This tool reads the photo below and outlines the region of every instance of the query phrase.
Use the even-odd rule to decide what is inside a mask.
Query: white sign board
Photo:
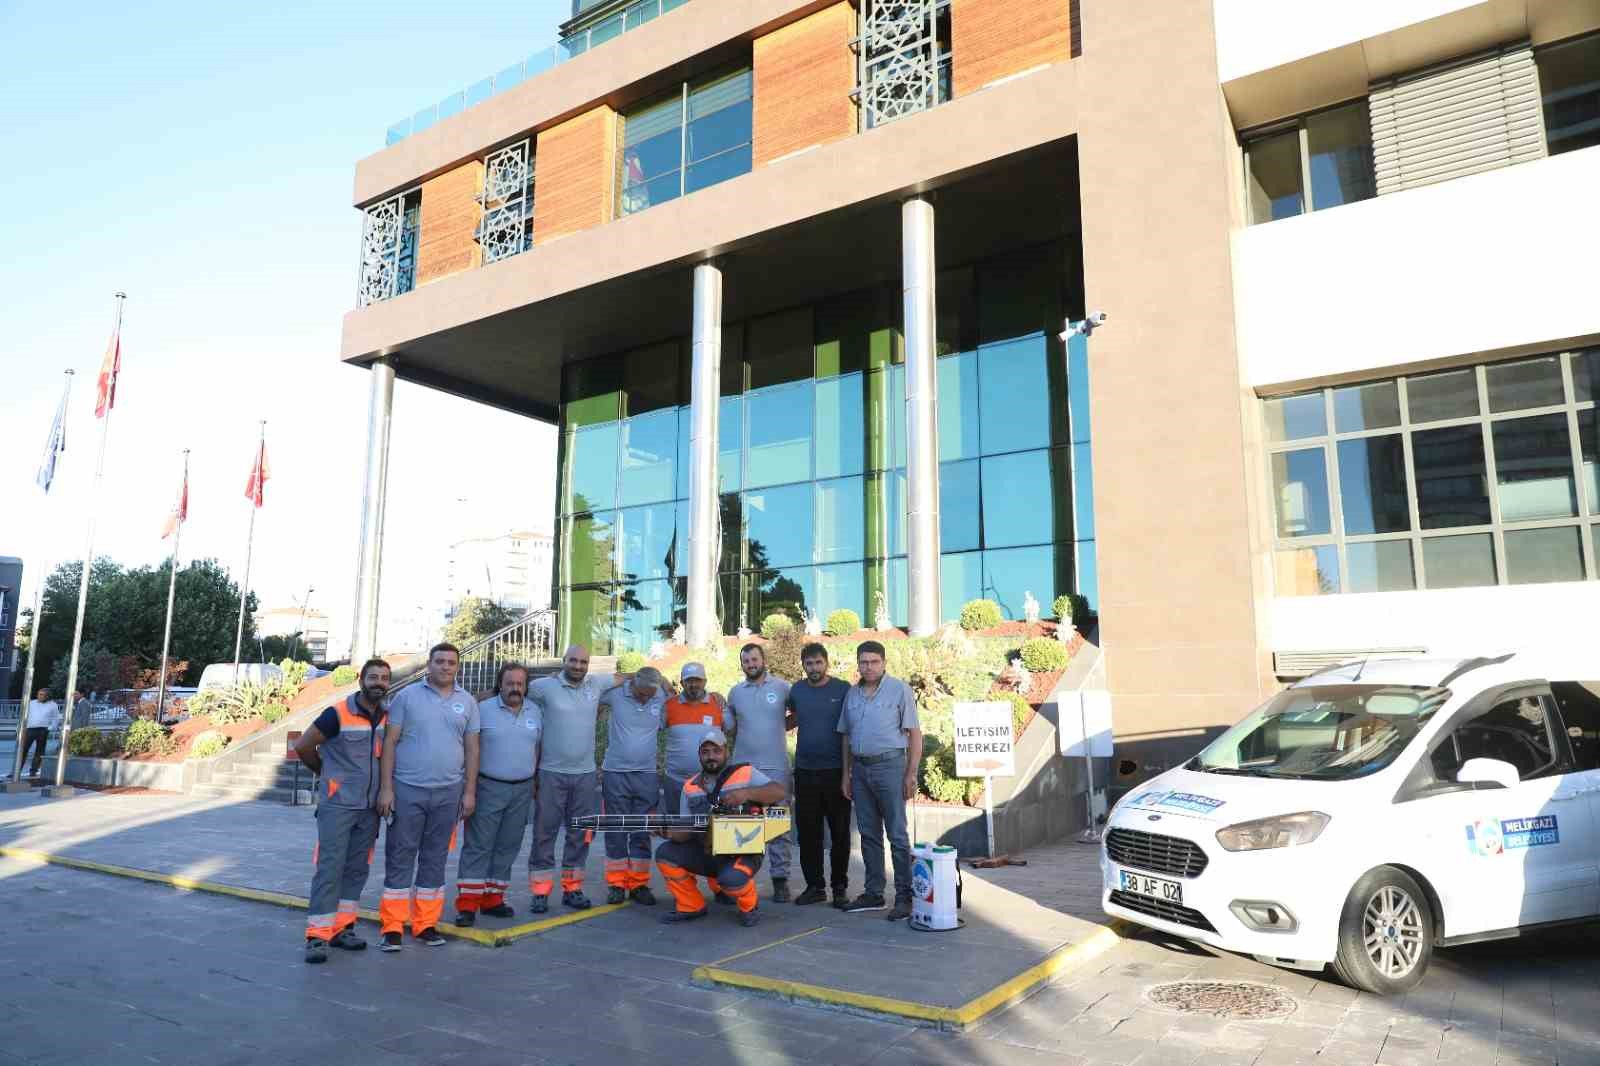
[[[1101,689],[1089,689],[1060,695],[1058,699],[1060,753],[1067,757],[1089,757],[1110,758],[1113,754],[1113,731],[1111,697],[1108,691]]]
[[[954,746],[957,777],[1015,776],[1014,742],[1011,704],[998,702],[959,702],[954,705]]]

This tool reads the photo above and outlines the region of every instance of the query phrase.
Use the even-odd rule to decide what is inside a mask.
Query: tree
[[[476,640],[487,636],[517,620],[517,613],[503,607],[490,600],[480,597],[466,597],[457,604],[443,632],[443,640],[463,649]]]
[[[135,659],[134,669],[158,667],[164,626],[170,562],[125,570],[110,559],[97,559],[91,572],[83,635],[84,645],[93,644],[112,657]],[[194,560],[177,575],[170,655],[189,664],[183,678],[169,678],[171,684],[194,684],[206,664],[232,661],[240,589],[215,559]],[[37,675],[65,679],[70,652],[82,563],[75,561],[61,564],[45,581],[43,622],[37,637],[38,660]],[[255,640],[253,617],[258,601],[253,593],[247,598],[243,648],[252,649]],[[81,653],[79,684],[95,688],[95,660]],[[118,665],[118,676],[128,672]]]

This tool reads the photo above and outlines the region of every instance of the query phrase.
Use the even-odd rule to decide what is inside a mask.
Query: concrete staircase
[[[240,760],[227,769],[216,769],[208,783],[194,785],[192,794],[202,797],[241,801],[263,801],[289,803],[293,794],[296,764],[284,758],[284,749],[280,746],[272,750],[253,753],[249,760]],[[300,798],[301,803],[311,802],[312,775],[303,765],[299,770],[299,787],[304,793]]]

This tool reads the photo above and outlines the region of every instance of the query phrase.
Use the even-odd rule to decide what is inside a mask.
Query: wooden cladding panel
[[[797,151],[853,135],[857,129],[857,108],[850,95],[856,84],[856,58],[849,44],[856,33],[856,14],[850,2],[837,3],[754,41],[753,163],[756,168]]]
[[[952,0],[953,94],[958,97],[977,90],[994,81],[1044,64],[1067,60],[1075,53],[1075,0]]]
[[[611,221],[615,210],[615,181],[618,122],[617,113],[609,106],[601,105],[538,134],[536,144],[537,182],[534,224],[534,243],[545,242]]]
[[[481,206],[477,198],[482,189],[483,165],[480,161],[472,161],[425,182],[422,187],[416,274],[417,287],[452,274],[481,265],[481,249],[474,238],[481,215]]]

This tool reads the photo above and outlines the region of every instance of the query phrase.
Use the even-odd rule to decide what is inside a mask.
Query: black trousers
[[[803,874],[808,887],[823,888],[830,886],[823,876],[823,826],[827,824],[830,846],[831,888],[842,893],[847,887],[850,850],[851,802],[841,793],[842,769],[809,770],[797,768],[794,772],[795,818]]]
[[[22,756],[19,762],[19,766],[27,763],[30,749],[33,749],[32,773],[36,775],[40,772],[40,766],[46,751],[49,731],[48,727],[30,727],[26,730]]]

